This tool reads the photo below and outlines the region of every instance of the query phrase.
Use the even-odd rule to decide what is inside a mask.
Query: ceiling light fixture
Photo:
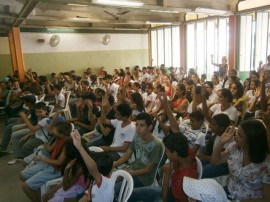
[[[163,13],[180,13],[180,11],[168,10],[150,10],[150,12],[154,12]]]
[[[141,2],[132,1],[120,0],[92,0],[92,3],[95,4],[105,5],[114,6],[132,7],[141,7],[145,4]]]
[[[150,21],[146,21],[146,24],[151,24],[164,25],[171,25],[174,23],[170,22],[160,22]]]
[[[231,13],[230,11],[224,10],[211,9],[207,8],[201,8],[199,7],[195,9],[195,13],[211,14],[218,15],[230,15]]]
[[[71,6],[75,6],[82,7],[86,7],[88,5],[81,4],[77,4],[69,3],[66,5]]]

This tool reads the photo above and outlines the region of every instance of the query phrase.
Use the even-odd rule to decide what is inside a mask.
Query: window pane
[[[228,35],[229,37],[228,30],[228,26],[227,19],[219,19],[219,24],[218,31],[219,37],[218,35],[219,40],[218,45],[219,46],[218,51],[218,57],[220,61],[223,56],[227,56],[228,54]]]
[[[195,24],[188,24],[187,27],[187,69],[194,68],[195,68],[195,35],[194,37],[195,33]]]
[[[215,34],[215,27],[216,21],[212,20],[207,22],[207,46],[206,44],[207,54],[206,56],[207,60],[207,76],[208,80],[210,79],[213,74],[214,70],[214,67],[211,62],[211,55],[213,55],[214,57],[215,51],[215,45],[216,41]],[[217,58],[216,56],[214,59]],[[215,63],[217,62],[216,60]]]
[[[255,52],[255,66],[257,66],[261,60],[264,62],[265,62],[267,55],[267,48],[266,43],[267,45],[268,29],[268,13],[266,12],[259,12],[257,13],[256,24],[256,47]]]
[[[252,17],[251,15],[247,15],[245,16],[241,16],[240,21],[241,26],[240,27],[240,45],[239,64],[239,70],[242,71],[249,71],[251,67],[252,49]]]
[[[157,30],[158,46],[158,65],[161,66],[159,65],[164,64],[164,42],[163,29],[159,29],[161,30]]]
[[[172,65],[172,41],[171,32],[171,28],[165,28],[164,30],[164,34],[165,50],[165,66],[167,67],[171,67]]]
[[[152,66],[157,66],[157,31],[155,30],[153,31],[151,31],[151,50],[152,52],[151,51],[152,57]]]
[[[196,36],[196,66],[197,72],[199,76],[204,73],[206,72],[206,64],[205,39],[205,22],[199,22],[197,23]]]
[[[180,29],[178,25],[177,27],[173,27],[172,30],[172,63],[173,67],[180,67]]]

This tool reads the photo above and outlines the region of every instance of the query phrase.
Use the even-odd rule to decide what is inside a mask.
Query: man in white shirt
[[[119,104],[116,109],[115,114],[116,119],[110,120],[106,119],[106,116],[104,108],[108,105],[108,101],[103,99],[102,102],[101,119],[100,117],[102,123],[114,126],[115,128],[114,136],[112,144],[109,146],[102,146],[101,148],[105,151],[109,151],[113,157],[114,161],[118,160],[126,151],[133,140],[135,133],[135,126],[131,121],[130,117],[132,113],[132,111],[131,107],[127,104]]]
[[[146,67],[143,67],[142,70],[142,74],[143,72],[141,82],[144,83],[145,83],[149,82],[150,76],[147,72],[147,71]]]
[[[56,104],[55,108],[62,109],[60,108],[65,108],[65,97],[63,93],[62,92],[62,86],[57,84],[58,85],[55,85],[53,90],[54,90]]]
[[[153,92],[154,88],[152,83],[148,83],[146,84],[145,93],[143,93],[143,96],[142,94],[144,100],[146,112],[148,113],[152,113],[151,112],[154,106],[154,102],[156,98],[157,95]]]
[[[113,77],[113,76],[108,74],[108,76],[107,74],[104,78],[105,82],[106,83],[108,84],[108,88],[106,89],[109,95],[110,94],[116,99],[117,92],[119,87],[119,84],[118,86],[115,82],[114,84]]]

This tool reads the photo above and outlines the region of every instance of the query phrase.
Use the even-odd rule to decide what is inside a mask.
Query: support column
[[[19,28],[15,27],[11,29],[9,33],[9,42],[11,55],[12,61],[13,74],[16,70],[18,73],[18,77],[20,82],[24,81],[25,79],[25,68],[22,51],[21,47],[20,32]]]
[[[186,67],[186,25],[183,23],[181,23],[180,28],[180,66],[182,67]]]
[[[228,59],[229,69],[235,69],[236,67],[236,54],[237,42],[236,44],[237,38],[237,16],[235,15],[229,17],[229,50],[229,55]]]

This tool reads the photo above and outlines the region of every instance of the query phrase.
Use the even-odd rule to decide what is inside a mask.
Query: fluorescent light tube
[[[88,5],[78,4],[69,3],[66,5],[72,6],[85,7]]]
[[[112,6],[124,6],[137,7],[141,7],[145,4],[141,2],[132,1],[120,0],[92,0],[92,3],[95,4],[107,5]]]
[[[163,13],[180,13],[180,11],[176,11],[170,10],[172,11],[168,10],[150,10],[150,12],[154,12]]]
[[[213,9],[203,8],[198,7],[198,8],[195,9],[195,13],[199,13],[210,14],[222,15],[231,14],[230,11],[222,10]]]
[[[150,21],[146,21],[146,24],[152,24],[165,25],[170,25],[173,23],[171,22],[160,22]]]

